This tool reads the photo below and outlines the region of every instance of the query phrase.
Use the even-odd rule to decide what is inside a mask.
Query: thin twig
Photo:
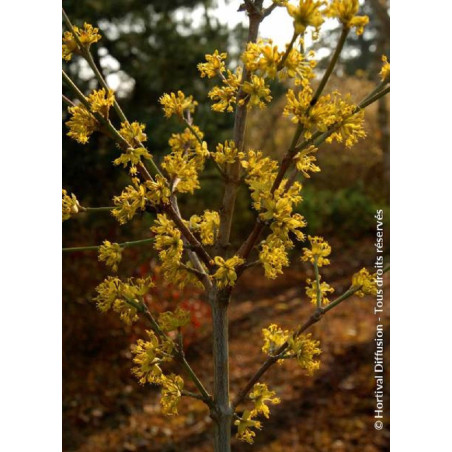
[[[63,253],[64,252],[90,251],[99,250],[100,246],[103,246],[101,245],[94,245],[92,246],[82,246],[80,247],[62,248]],[[118,244],[121,248],[124,248],[133,246],[137,246],[145,243],[149,243],[155,241],[155,239],[153,238],[147,238],[149,239],[145,239],[134,241],[123,242]]]

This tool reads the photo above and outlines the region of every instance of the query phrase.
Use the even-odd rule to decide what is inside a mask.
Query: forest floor
[[[374,313],[375,297],[352,297],[331,311],[308,331],[321,343],[321,368],[311,378],[293,362],[286,362],[270,369],[262,380],[281,398],[281,404],[270,407],[270,419],[262,419],[263,430],[257,431],[254,447],[234,440],[233,451],[275,452],[291,450],[297,452],[383,452],[389,449],[389,274],[385,274],[384,312],[381,318],[385,337],[385,367],[384,430],[375,430],[373,413],[376,404],[375,397],[374,358],[377,317]],[[140,386],[130,373],[130,344],[143,335],[144,324],[127,329],[115,321],[100,322],[100,314],[91,309],[79,319],[84,324],[83,331],[73,323],[67,323],[62,337],[66,343],[63,372],[64,380],[63,409],[63,446],[65,451],[93,452],[152,451],[181,451],[204,452],[212,451],[212,422],[202,402],[184,398],[179,407],[179,416],[167,417],[160,414],[158,390]],[[265,280],[258,270],[250,270],[236,289],[230,312],[231,396],[235,395],[266,358],[262,350],[262,329],[273,322],[285,329],[294,329],[308,318],[314,308],[306,299],[303,286],[309,270],[297,268],[274,281]],[[322,269],[324,279],[334,286],[338,296],[350,286],[350,274],[365,265],[373,265],[372,248],[367,241],[358,259],[353,253],[345,253],[330,266]],[[211,349],[210,332],[207,326],[198,329],[187,345],[187,359],[209,389],[212,385]],[[81,302],[66,317],[86,310]],[[109,332],[103,332],[106,324]]]

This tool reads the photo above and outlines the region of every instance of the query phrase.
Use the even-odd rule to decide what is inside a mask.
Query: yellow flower
[[[254,402],[254,408],[251,412],[251,416],[256,416],[262,413],[268,420],[270,411],[266,403],[276,404],[280,404],[280,399],[274,396],[277,394],[273,391],[269,391],[266,384],[260,383],[256,383],[253,387],[253,389],[248,397]]]
[[[345,145],[348,149],[358,142],[360,138],[366,137],[366,133],[364,129],[364,110],[360,110],[360,111],[354,114],[343,119],[334,131],[325,141],[330,144],[334,140],[340,143],[344,142]]]
[[[237,275],[235,269],[238,265],[242,265],[245,261],[243,259],[237,256],[233,256],[232,258],[225,260],[221,256],[216,256],[214,259],[215,264],[219,267],[213,276],[217,283],[218,288],[223,288],[229,286],[234,286],[237,279]]]
[[[259,261],[262,263],[266,277],[270,279],[275,279],[278,274],[283,274],[282,268],[289,266],[289,259],[283,241],[279,239],[269,240],[264,240],[261,245],[261,249],[259,253]]]
[[[270,356],[274,356],[280,347],[288,340],[289,336],[289,330],[283,330],[275,324],[271,324],[268,328],[263,328],[262,332],[264,340],[264,344],[262,348],[262,351]]]
[[[138,320],[138,310],[141,305],[143,297],[153,285],[152,281],[148,278],[130,278],[125,282],[116,277],[109,276],[100,284],[96,288],[98,295],[93,299],[97,304],[98,309],[102,312],[106,312],[111,309],[120,315],[120,317],[127,325]]]
[[[159,257],[162,263],[162,271],[166,279],[170,281],[173,279],[180,268],[183,251],[183,243],[179,229],[177,229],[175,223],[166,216],[166,214],[158,214],[154,224],[151,228],[151,230],[155,235],[155,242],[154,247],[159,253]]]
[[[294,160],[297,168],[306,178],[310,178],[309,172],[315,173],[321,171],[319,167],[315,164],[316,160],[316,156],[307,155],[311,153],[317,152],[318,149],[311,145],[309,148],[298,153],[294,156]]]
[[[293,90],[289,89],[287,93],[287,104],[283,112],[284,116],[290,116],[293,123],[299,123],[303,125],[305,139],[310,139],[316,128],[323,133],[338,120],[338,112],[336,104],[330,95],[321,96],[314,106],[310,106],[313,95],[312,87],[305,85],[302,90],[295,94]]]
[[[172,152],[164,157],[161,167],[165,170],[169,177],[172,191],[182,193],[192,193],[195,189],[200,188],[198,173],[204,169],[205,159],[209,154],[206,141],[198,142],[203,139],[203,134],[196,125],[192,127],[196,134],[196,136],[187,127],[184,132],[180,134],[173,134],[169,141]]]
[[[114,272],[116,272],[118,268],[118,264],[120,263],[122,256],[122,250],[121,246],[117,243],[112,243],[106,239],[99,248],[99,255],[98,257],[99,261],[105,261],[106,265],[111,267]]]
[[[62,191],[62,221],[65,221],[69,219],[80,211],[81,206],[75,195],[75,194],[68,195],[66,190],[64,188]]]
[[[313,264],[317,261],[318,268],[325,265],[329,265],[330,263],[329,259],[327,259],[331,252],[331,246],[321,237],[316,236],[314,237],[308,236],[309,240],[311,244],[311,249],[303,248],[304,253],[301,260],[305,262],[309,261]]]
[[[314,357],[322,353],[319,347],[319,341],[313,340],[311,338],[311,334],[306,335],[300,335],[294,338],[293,335],[288,339],[288,349],[290,353],[297,361],[302,368],[306,369],[309,375],[313,374],[315,370],[318,370],[320,366],[320,362],[315,360]]]
[[[377,295],[377,287],[375,275],[371,275],[367,269],[363,268],[358,272],[353,275],[352,280],[352,288],[360,288],[356,293],[357,296],[362,297],[365,295]]]
[[[153,206],[169,203],[170,191],[166,179],[159,174],[155,174],[154,180],[141,183],[138,178],[132,178],[133,185],[127,186],[120,195],[113,198],[115,208],[112,212],[113,216],[117,219],[120,224],[124,224],[133,218],[137,210],[144,211],[148,203]]]
[[[256,75],[252,75],[251,80],[247,81],[243,84],[243,91],[249,95],[249,100],[247,104],[247,108],[252,108],[254,105],[262,109],[266,107],[265,102],[270,102],[272,98],[269,87],[265,83],[265,79]],[[244,104],[244,98],[239,102]]]
[[[303,34],[308,26],[312,26],[315,30],[315,35],[317,34],[324,21],[320,9],[325,3],[324,1],[308,0],[298,0],[298,7],[289,3],[286,5],[288,13],[294,18],[294,29],[297,34]]]
[[[135,121],[131,123],[125,122],[121,122],[121,128],[119,132],[122,137],[128,142],[131,147],[140,146],[140,143],[144,142],[148,139],[145,133],[144,134],[145,125]]]
[[[238,155],[238,151],[234,141],[230,140],[231,141],[225,141],[224,145],[219,143],[216,148],[216,152],[212,154],[212,158],[221,166],[228,164],[233,164],[237,159]]]
[[[114,96],[114,92],[110,89],[108,91],[103,88],[102,89],[93,91],[88,97],[87,99],[90,104],[91,110],[94,113],[100,113],[103,117],[108,118],[108,115],[110,107],[113,106],[115,100]]]
[[[162,331],[167,332],[173,331],[190,323],[191,319],[191,313],[179,307],[173,312],[169,311],[159,314],[158,323]]]
[[[387,56],[383,55],[382,57],[383,65],[381,69],[380,74],[381,79],[383,82],[389,79],[390,75],[390,64],[388,60]]]
[[[197,67],[201,74],[201,77],[206,77],[211,78],[225,71],[225,65],[224,61],[227,57],[227,52],[220,53],[216,49],[212,55],[208,54],[205,55],[206,63],[199,63]]]
[[[138,165],[142,161],[141,159],[143,158],[148,160],[152,160],[152,156],[146,149],[142,147],[136,148],[131,148],[131,147],[126,150],[126,152],[121,154],[122,155],[113,161],[114,165],[118,165],[122,164],[124,168],[129,164],[132,166]]]
[[[164,113],[166,118],[169,118],[173,115],[175,115],[182,119],[184,118],[184,112],[187,111],[193,113],[198,103],[193,100],[193,96],[186,97],[182,91],[178,91],[177,94],[173,93],[168,94],[166,93],[160,97],[159,101],[163,107]]]
[[[278,65],[283,53],[278,51],[278,47],[273,45],[272,40],[266,40],[260,39],[256,42],[249,42],[246,49],[243,53],[241,58],[248,72],[258,72],[263,77],[275,78],[278,70]]]
[[[310,285],[310,287],[306,287],[306,294],[310,299],[312,304],[317,305],[317,285],[316,280],[311,281],[310,279],[307,279],[306,283]],[[333,293],[334,289],[329,284],[325,282],[320,282],[320,298],[321,304],[326,305],[330,302],[327,297],[328,293]],[[322,278],[319,276],[319,280]]]
[[[359,0],[332,0],[325,12],[326,17],[332,17],[336,18],[346,27],[351,28],[355,27],[357,36],[363,34],[364,27],[368,24],[369,20],[368,16],[356,16],[359,8]]]
[[[82,106],[76,106],[72,107],[68,107],[68,111],[72,117],[65,123],[69,130],[67,135],[82,144],[86,144],[94,131],[98,130],[98,123],[94,116],[89,112]]]
[[[234,421],[234,425],[238,426],[238,431],[236,436],[239,440],[244,441],[250,444],[253,444],[255,435],[255,432],[250,429],[254,428],[257,429],[261,429],[261,423],[252,419],[253,416],[249,410],[245,410],[242,417]]]
[[[90,45],[97,42],[101,39],[98,28],[94,28],[91,24],[85,23],[84,25],[84,29],[80,29],[76,26],[73,26],[73,30],[78,37],[82,45],[87,49],[89,49]],[[63,60],[70,61],[73,53],[80,54],[81,50],[78,45],[74,36],[70,31],[66,31],[63,36],[63,44],[62,48]]]
[[[283,65],[283,67],[278,74],[278,76],[281,80],[285,80],[287,78],[296,78],[295,83],[297,85],[304,85],[308,83],[310,79],[315,77],[313,69],[316,65],[316,61],[306,59],[304,55],[294,48],[289,53]],[[314,52],[308,52],[307,57],[314,57]]]
[[[145,185],[139,183],[138,179],[133,179],[133,184],[126,187],[119,196],[112,198],[116,208],[112,211],[112,215],[117,219],[120,224],[124,224],[132,219],[138,209],[144,211],[146,207],[146,189]]]
[[[238,90],[241,80],[242,72],[242,68],[238,67],[234,73],[227,69],[227,77],[223,78],[222,82],[225,86],[220,87],[216,85],[208,94],[209,98],[216,102],[211,107],[213,111],[220,112],[233,112]]]
[[[239,155],[241,166],[246,170],[247,174],[245,181],[248,185],[250,189],[254,208],[259,211],[261,207],[262,200],[270,195],[270,191],[276,176],[276,174],[278,167],[278,163],[268,157],[264,157],[261,151],[250,150],[246,153],[240,153]]]
[[[178,415],[177,407],[182,396],[182,390],[184,386],[184,381],[181,377],[177,375],[172,374],[168,376],[163,378],[161,382],[162,386],[160,403],[161,405],[163,414],[170,415]]]
[[[147,329],[148,340],[146,341],[139,339],[136,345],[132,345],[131,350],[134,356],[133,361],[136,366],[132,369],[132,373],[138,378],[140,383],[143,384],[147,383],[162,385],[167,377],[165,377],[161,368],[162,363],[171,361],[172,357],[172,344],[168,341],[162,342],[153,331]]]
[[[214,245],[215,243],[220,224],[220,218],[218,212],[207,210],[205,210],[202,216],[194,215],[190,218],[190,228],[195,232],[199,232],[201,238],[201,242],[205,245]]]

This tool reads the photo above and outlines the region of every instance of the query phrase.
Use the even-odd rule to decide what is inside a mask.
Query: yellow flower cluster
[[[81,206],[75,195],[75,194],[68,195],[66,190],[64,188],[62,191],[62,221],[65,221],[69,219],[80,211]]]
[[[283,344],[287,342],[290,334],[288,330],[283,330],[275,324],[271,324],[268,328],[263,328],[262,332],[264,340],[264,344],[262,348],[263,352],[271,356],[275,356],[278,350]]]
[[[224,86],[215,86],[208,93],[209,98],[215,102],[211,107],[214,112],[234,112],[234,106],[237,100],[237,93],[241,84],[242,72],[242,68],[238,67],[234,73],[227,69],[227,76],[222,76],[222,82]]]
[[[266,277],[270,279],[275,279],[279,274],[283,274],[282,268],[289,266],[289,260],[286,248],[281,240],[266,240],[261,243],[261,247],[259,253],[259,261],[262,263]]]
[[[108,90],[108,92],[103,88],[100,90],[94,91],[86,98],[90,105],[90,112],[83,105],[68,107],[68,111],[71,115],[71,117],[66,123],[69,129],[68,136],[80,143],[83,144],[87,143],[91,134],[100,128],[98,122],[92,113],[98,113],[108,119],[109,108],[114,104],[114,94],[112,90]]]
[[[214,259],[215,264],[218,268],[212,277],[216,280],[217,286],[220,289],[230,286],[234,286],[237,279],[237,275],[235,269],[238,265],[242,265],[245,261],[241,258],[237,256],[233,256],[232,258],[225,260],[220,256],[216,256]]]
[[[302,84],[314,77],[313,69],[316,63],[313,60],[309,61],[296,48],[292,48],[283,63],[281,64],[283,56],[286,52],[279,52],[277,46],[274,46],[272,40],[268,39],[260,39],[256,42],[249,42],[246,49],[243,53],[241,58],[247,71],[261,77],[273,79],[277,76],[281,79],[292,78],[297,77],[295,83]],[[312,57],[314,52],[309,52],[308,56]]]
[[[132,346],[133,361],[135,365],[132,369],[132,373],[136,376],[141,384],[149,383],[161,386],[161,397],[160,402],[163,414],[170,415],[177,414],[177,407],[181,397],[184,384],[183,379],[179,376],[174,374],[164,375],[161,365],[172,360],[174,347],[171,341],[160,338],[151,330],[146,331],[149,340],[145,341],[139,338],[136,345]]]
[[[369,23],[369,16],[356,16],[359,8],[359,0],[332,0],[325,12],[325,16],[336,18],[347,28],[356,28],[356,35],[360,35],[364,32],[364,27]]]
[[[233,164],[237,160],[238,156],[238,151],[236,147],[235,142],[231,140],[232,141],[225,141],[224,145],[220,143],[216,148],[216,152],[212,153],[212,157],[219,166],[223,167],[227,164]]]
[[[105,88],[101,88],[103,89],[93,91],[88,97],[87,99],[90,105],[91,111],[94,113],[98,113],[107,119],[110,107],[113,106],[115,99],[113,90],[109,89],[108,92]]]
[[[99,248],[99,253],[98,257],[99,261],[102,261],[106,263],[106,265],[112,268],[112,271],[116,272],[118,268],[118,264],[119,264],[122,258],[122,250],[121,246],[117,243],[112,243],[106,239]]]
[[[305,369],[309,376],[313,374],[315,370],[318,370],[320,366],[320,362],[313,359],[322,352],[319,346],[319,341],[313,340],[311,338],[311,334],[306,335],[299,335],[295,337],[292,334],[288,341],[288,350],[290,350],[288,358],[295,358],[301,368]]]
[[[133,185],[127,186],[120,195],[113,198],[115,208],[112,212],[113,216],[118,220],[120,224],[124,224],[132,219],[138,209],[142,211],[146,209],[147,202],[154,206],[169,203],[170,191],[165,178],[157,173],[153,181],[146,181],[141,184],[138,178],[132,178]]]
[[[201,77],[205,77],[212,78],[224,72],[225,70],[225,65],[224,61],[227,57],[227,52],[220,53],[216,49],[212,55],[208,54],[205,55],[206,63],[199,63],[197,67],[201,74]]]
[[[357,296],[362,297],[365,295],[377,295],[377,286],[376,279],[375,275],[371,275],[367,269],[363,268],[352,276],[352,287],[356,288],[360,288],[356,293]]]
[[[176,330],[181,327],[185,326],[191,322],[191,316],[190,312],[178,307],[174,312],[170,311],[165,312],[160,314],[158,318],[158,323],[160,327],[163,332],[168,332]]]
[[[246,171],[245,181],[249,187],[251,193],[251,197],[253,201],[253,206],[258,212],[262,207],[262,199],[269,196],[271,188],[276,177],[276,173],[278,168],[278,163],[268,157],[264,157],[261,151],[250,150],[246,153],[240,153],[239,156],[241,165]]]
[[[308,371],[308,375],[312,375],[313,371],[319,368],[320,362],[314,360],[315,355],[320,355],[321,351],[318,347],[320,342],[311,339],[311,334],[305,335],[296,335],[292,332],[279,328],[276,324],[272,324],[267,328],[262,329],[264,339],[264,343],[262,350],[270,356],[275,356],[279,349],[283,344],[287,343],[287,347],[284,351],[282,359],[288,359],[295,358],[300,366]]]
[[[72,26],[74,31],[82,45],[87,49],[89,49],[90,45],[100,40],[101,36],[98,29],[87,23],[84,23],[84,27],[85,28],[81,29],[76,26]],[[66,31],[63,35],[62,55],[64,60],[70,61],[73,53],[80,54],[81,51],[74,36],[71,31]]]
[[[119,314],[121,319],[127,324],[131,323],[138,320],[138,310],[142,302],[143,297],[153,285],[151,278],[130,278],[125,282],[116,277],[109,276],[100,284],[96,288],[98,295],[93,299],[97,304],[98,309],[102,312],[106,312],[111,309]]]
[[[183,242],[181,238],[181,233],[172,220],[167,217],[166,214],[158,214],[154,224],[151,228],[151,230],[155,235],[155,248],[159,253],[159,257],[162,263],[162,269],[163,273],[168,280],[172,279],[179,269],[181,262],[183,251]]]
[[[199,232],[202,244],[207,245],[214,245],[215,243],[220,224],[220,218],[218,212],[215,211],[205,210],[202,216],[194,215],[190,218],[190,229],[194,232]]]
[[[144,132],[145,128],[145,125],[135,121],[131,123],[127,122],[121,122],[121,128],[119,132],[122,137],[128,142],[131,147],[138,146],[143,142],[147,141],[147,136]]]
[[[307,284],[311,286],[306,287],[306,294],[310,299],[312,304],[317,305],[317,284],[316,280],[307,279]],[[324,282],[320,282],[320,300],[321,304],[326,305],[330,302],[327,297],[328,293],[333,293],[334,289],[328,283]],[[319,275],[319,282],[321,278]]]
[[[297,34],[302,34],[306,31],[307,27],[313,27],[315,31],[312,38],[316,39],[321,26],[324,21],[320,8],[325,5],[325,1],[309,0],[298,0],[298,5],[296,6],[288,3],[286,7],[289,14],[294,20],[294,29]]]
[[[259,421],[253,420],[253,415],[249,410],[245,410],[242,416],[238,419],[234,421],[234,425],[238,426],[238,430],[236,435],[237,439],[248,443],[253,445],[255,433],[252,429],[260,429],[263,427]]]
[[[162,167],[168,175],[171,182],[172,190],[181,193],[191,193],[200,187],[199,182],[198,173],[204,168],[205,160],[209,153],[206,142],[200,143],[204,135],[196,125],[192,127],[197,136],[187,127],[182,134],[173,134],[169,141],[171,149],[171,153],[165,156],[162,163]]]
[[[297,181],[286,190],[287,180],[283,180],[278,189],[271,193],[271,189],[276,176],[278,166],[277,162],[267,157],[263,157],[262,152],[250,150],[248,152],[239,154],[241,164],[247,173],[245,180],[250,189],[254,208],[260,212],[259,217],[262,221],[270,222],[271,234],[261,244],[259,259],[263,265],[266,277],[273,279],[282,272],[282,268],[289,265],[287,251],[294,246],[290,236],[291,232],[299,240],[304,240],[304,235],[299,229],[307,225],[301,214],[293,213],[294,206],[302,200],[300,193],[302,187]]]
[[[251,80],[244,82],[242,89],[248,95],[248,99],[247,108],[251,109],[254,105],[262,109],[266,107],[265,103],[271,101],[272,97],[270,94],[270,88],[266,84],[264,78],[256,75],[252,75]],[[244,104],[245,99],[241,99],[238,104]]]
[[[248,72],[255,72],[264,77],[275,78],[278,71],[278,65],[282,57],[283,53],[278,51],[278,47],[273,45],[272,39],[266,40],[260,39],[256,42],[249,42],[241,58]]]
[[[350,147],[358,141],[358,139],[366,136],[363,126],[364,118],[364,110],[356,112],[356,106],[350,102],[349,95],[344,100],[337,91],[320,97],[314,106],[311,105],[313,94],[312,88],[307,85],[303,89],[296,94],[293,90],[289,89],[287,95],[287,102],[283,114],[290,117],[292,122],[303,124],[304,136],[306,139],[310,139],[315,131],[325,132],[330,129],[332,132],[326,141],[330,143],[335,139],[339,142],[345,142],[346,147]]]
[[[379,74],[383,82],[389,79],[390,75],[390,64],[388,60],[387,56],[383,55],[382,57],[383,65]]]
[[[152,155],[148,151],[148,150],[143,147],[133,148],[131,147],[126,150],[126,152],[122,153],[120,157],[116,158],[113,162],[114,165],[120,165],[122,164],[124,168],[129,164],[132,171],[132,175],[136,173],[136,165],[142,162],[142,158],[148,160],[152,160]]]
[[[331,246],[321,237],[316,236],[314,237],[308,236],[311,245],[311,249],[307,248],[303,248],[303,252],[302,261],[307,262],[316,263],[319,268],[325,265],[329,265],[331,261],[327,258],[331,253]]]
[[[317,148],[313,146],[309,146],[308,148],[296,154],[294,157],[295,164],[297,169],[302,173],[305,178],[310,178],[309,172],[315,173],[321,171],[319,167],[315,164],[316,160],[315,156],[309,154],[317,152]]]
[[[163,414],[170,415],[177,415],[178,413],[177,408],[182,395],[182,391],[184,386],[184,380],[179,375],[170,374],[163,379],[161,385],[162,383],[161,397],[160,402],[162,409]]]
[[[270,411],[266,403],[276,404],[280,404],[280,399],[274,396],[277,394],[273,391],[269,391],[266,384],[260,383],[256,383],[253,387],[252,391],[250,392],[249,397],[254,403],[254,407],[250,414],[253,416],[263,414],[268,420]]]
[[[160,366],[163,362],[172,360],[172,344],[168,341],[161,342],[155,333],[151,330],[147,330],[148,340],[146,341],[139,339],[136,345],[132,345],[131,350],[134,356],[133,361],[136,367],[132,368],[133,374],[138,378],[140,383],[144,384],[147,382],[153,384],[161,384],[162,380],[164,377],[163,372]]]
[[[184,93],[180,89],[177,93],[177,97],[173,92],[169,94],[165,93],[160,97],[159,101],[163,107],[164,113],[166,118],[170,118],[171,116],[175,115],[181,119],[185,118],[184,117],[184,112],[187,111],[193,113],[198,103],[193,100],[193,96],[186,97]]]
[[[72,117],[65,123],[69,129],[68,136],[76,141],[81,144],[86,144],[93,132],[95,132],[99,127],[98,121],[95,118],[90,112],[85,109],[85,106],[78,106],[68,107],[68,111]]]
[[[332,100],[330,95],[321,96],[313,107],[311,105],[313,90],[309,85],[305,85],[303,89],[296,94],[291,88],[287,93],[287,104],[283,112],[284,116],[290,116],[293,123],[299,123],[303,125],[304,135],[306,139],[310,139],[316,128],[323,133],[331,126],[337,122],[339,118],[339,112],[336,108],[335,104]]]
[[[287,179],[284,179],[278,189],[271,195],[262,198],[262,211],[259,216],[262,221],[271,221],[270,228],[272,232],[266,239],[267,245],[275,241],[277,246],[282,245],[287,249],[291,249],[294,245],[290,236],[291,232],[297,240],[302,241],[306,238],[300,228],[305,228],[306,224],[304,217],[297,213],[293,213],[294,208],[302,199],[300,193],[302,186],[297,182],[287,189],[286,188]]]

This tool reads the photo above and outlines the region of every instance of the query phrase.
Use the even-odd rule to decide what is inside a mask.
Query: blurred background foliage
[[[196,65],[215,49],[228,51],[230,65],[236,65],[246,34],[244,27],[239,25],[232,29],[220,23],[210,12],[216,5],[215,0],[176,0],[169,2],[142,0],[64,0],[64,8],[75,25],[82,25],[85,21],[99,27],[104,38],[92,48],[93,55],[116,94],[128,118],[146,124],[148,147],[158,162],[168,151],[168,138],[183,129],[176,121],[164,119],[157,99],[165,92],[181,90],[199,102],[194,119],[212,150],[218,142],[230,139],[234,115],[212,113],[207,94],[214,82],[200,78]],[[153,388],[140,388],[131,377],[129,344],[143,335],[143,324],[125,328],[115,316],[99,315],[90,301],[95,287],[109,272],[97,261],[97,254],[80,252],[63,255],[63,376],[64,450],[142,450],[138,439],[116,447],[95,445],[91,449],[85,443],[87,437],[106,427],[115,428],[121,424],[121,419],[136,411],[142,412],[142,400],[145,394],[153,393]],[[385,224],[389,224],[389,100],[384,98],[366,111],[367,137],[349,151],[337,144],[322,146],[317,156],[322,171],[303,181],[303,202],[298,209],[308,220],[307,233],[325,236],[336,248],[343,248],[347,257],[332,276],[340,278],[360,264],[372,265],[372,246],[375,229],[374,213],[376,209],[385,209]],[[67,110],[63,105],[63,187],[76,194],[83,206],[112,206],[112,197],[120,193],[129,182],[127,174],[110,162],[118,156],[118,149],[105,137],[95,133],[83,147],[66,137]],[[352,99],[358,102],[371,90],[378,77],[382,54],[389,55],[389,4],[384,0],[366,0],[362,8],[371,20],[362,37],[351,34],[337,69],[327,88],[351,93]],[[154,309],[164,311],[181,302],[193,313],[193,329],[185,335],[195,358],[198,340],[208,334],[208,312],[197,291],[188,290],[181,292],[160,280],[154,252],[150,247],[126,249],[118,276],[143,275],[152,269],[157,285],[149,300]],[[153,215],[146,213],[121,228],[108,213],[81,215],[63,224],[63,247],[99,244],[105,239],[118,242],[148,237]],[[280,160],[290,141],[294,125],[281,115],[285,102],[284,89],[276,86],[272,93],[274,100],[266,111],[252,111],[247,129],[247,147],[265,151]],[[202,187],[193,197],[183,196],[179,201],[185,217],[206,208],[218,210],[222,192],[221,183],[213,167],[208,166],[201,177]],[[255,216],[251,209],[247,189],[242,186],[237,203],[233,241],[236,246],[251,229]],[[77,56],[63,67],[83,91],[98,89],[98,85],[89,67]],[[307,270],[299,263],[295,263],[295,274],[271,284],[263,281],[260,272],[256,281],[248,281],[257,295],[261,286],[277,293],[281,284],[286,288],[303,279]],[[331,27],[313,47],[322,57],[318,65],[320,71],[324,68],[338,37],[339,30]],[[191,448],[162,446],[154,450],[196,450]],[[244,286],[241,298],[245,299],[253,290]],[[194,9],[203,17],[193,25]],[[230,8],[237,10],[241,2],[230,1]],[[72,97],[64,86],[63,93]]]

